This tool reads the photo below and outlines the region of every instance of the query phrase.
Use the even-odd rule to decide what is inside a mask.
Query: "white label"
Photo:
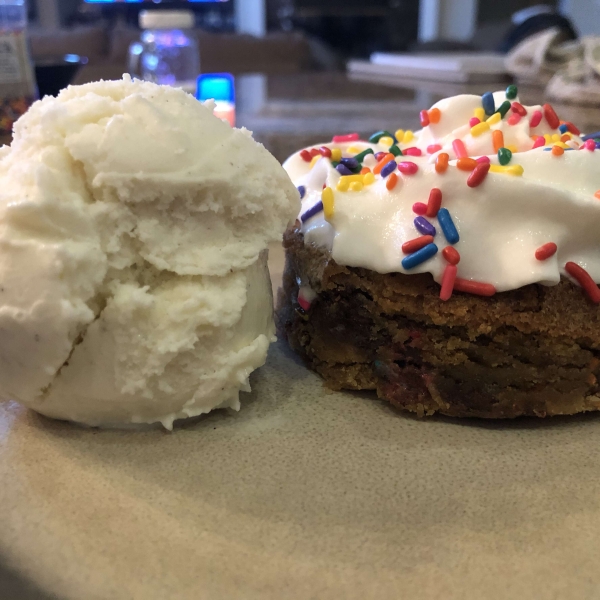
[[[17,83],[22,80],[22,76],[19,61],[16,39],[10,35],[0,35],[0,83]]]

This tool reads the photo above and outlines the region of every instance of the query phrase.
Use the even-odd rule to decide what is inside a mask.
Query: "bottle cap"
[[[139,26],[143,29],[189,29],[195,27],[194,12],[186,10],[144,10],[139,13]]]

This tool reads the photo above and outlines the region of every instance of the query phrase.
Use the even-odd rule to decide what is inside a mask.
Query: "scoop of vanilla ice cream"
[[[266,244],[279,239],[287,223],[299,213],[299,194],[278,162],[243,129],[235,129],[214,116],[210,102],[204,105],[182,91],[124,77],[122,81],[104,81],[66,88],[57,98],[47,97],[36,103],[15,125],[13,144],[0,150],[0,396],[18,401],[43,414],[96,426],[161,422],[169,429],[175,419],[201,414],[218,407],[239,407],[239,389],[248,390],[248,374],[263,364],[273,334],[271,285],[266,264]]]

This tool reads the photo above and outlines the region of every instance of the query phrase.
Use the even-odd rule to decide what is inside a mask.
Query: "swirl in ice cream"
[[[327,247],[335,261],[343,265],[367,268],[378,272],[429,273],[442,285],[441,298],[447,300],[454,289],[487,295],[533,283],[556,285],[562,276],[571,277],[584,287],[594,301],[600,301],[600,292],[593,282],[600,282],[598,229],[600,225],[600,156],[594,140],[583,140],[574,124],[561,122],[550,105],[522,106],[513,85],[504,91],[482,96],[462,95],[442,100],[420,115],[423,129],[417,132],[381,132],[362,142],[356,134],[338,136],[330,143],[319,144],[292,155],[283,165],[302,195],[301,227],[306,243]]]

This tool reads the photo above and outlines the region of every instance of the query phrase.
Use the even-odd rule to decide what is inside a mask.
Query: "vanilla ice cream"
[[[47,97],[37,103],[16,123],[12,146],[0,148],[0,394],[49,416],[97,426],[160,422],[169,429],[175,419],[198,415],[219,407],[239,407],[239,390],[249,390],[248,375],[263,363],[273,334],[271,285],[266,264],[266,244],[279,239],[289,220],[299,212],[299,194],[280,165],[247,131],[233,128],[213,115],[211,103],[204,105],[182,91],[124,77],[121,81],[99,82],[66,88],[57,98]]]

